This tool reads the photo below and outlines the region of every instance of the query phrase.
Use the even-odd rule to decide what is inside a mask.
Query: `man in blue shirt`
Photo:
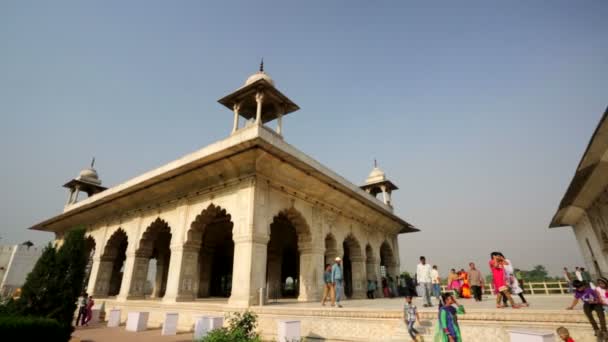
[[[340,302],[342,297],[343,289],[343,275],[341,267],[341,261],[342,261],[340,257],[336,257],[335,262],[332,267],[331,275],[331,279],[335,293],[337,307],[341,308],[342,306]]]

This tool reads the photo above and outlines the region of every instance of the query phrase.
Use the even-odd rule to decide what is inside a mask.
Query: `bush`
[[[65,339],[65,333],[64,328],[54,319],[35,317],[11,316],[0,316],[0,336],[7,338],[13,338],[25,341],[61,341]]]
[[[85,250],[84,229],[74,229],[67,234],[63,246],[57,249],[49,244],[45,249],[33,269],[29,274],[22,288],[21,297],[16,301],[7,303],[4,308],[0,308],[0,312],[5,312],[20,316],[30,316],[50,318],[56,320],[63,330],[63,337],[52,341],[69,341],[73,330],[72,323],[76,306],[77,299],[81,292],[87,258]]]
[[[255,330],[257,326],[257,315],[249,311],[246,311],[242,313],[237,312],[228,317],[229,327],[217,329],[212,331],[199,342],[261,342],[261,339]]]

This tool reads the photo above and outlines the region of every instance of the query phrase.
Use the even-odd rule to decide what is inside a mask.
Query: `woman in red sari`
[[[459,271],[460,276],[460,280],[462,281],[461,293],[461,297],[464,298],[471,298],[471,291],[468,278],[468,273],[463,270]]]

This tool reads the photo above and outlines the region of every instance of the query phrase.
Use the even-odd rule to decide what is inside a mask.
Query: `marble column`
[[[88,293],[93,295],[95,297],[107,297],[109,292],[111,277],[112,277],[113,263],[113,258],[105,258],[95,258],[93,264],[91,275],[89,280]],[[94,284],[92,289],[90,284]]]
[[[324,252],[322,248],[305,247],[300,249],[300,259],[299,282],[299,292],[298,301],[320,301],[322,294],[324,263]]]
[[[131,285],[133,277],[136,264],[137,255],[133,252],[127,252],[125,261],[124,262],[123,275],[120,290],[116,300],[121,301],[126,301],[129,297],[131,290]]]
[[[129,293],[126,299],[143,299],[145,296],[145,292],[147,281],[147,277],[150,259],[146,256],[140,255],[135,255],[133,262],[133,269],[130,283],[129,288]]]
[[[354,299],[361,298],[365,298],[366,294],[366,277],[365,262],[363,257],[357,256],[355,257],[351,257],[352,284],[352,290],[353,288],[352,297]]]
[[[196,283],[198,283],[198,253],[200,248],[187,245],[175,245],[171,247],[171,256],[169,264],[169,271],[170,276],[167,281],[167,286],[163,301],[167,302],[192,301],[196,298]]]
[[[232,132],[233,135],[238,129],[239,123],[239,115],[240,105],[239,103],[235,103],[233,106],[234,118]]]
[[[256,124],[261,126],[262,122],[262,108],[264,96],[264,92],[259,91],[258,93],[257,91],[255,98],[257,106],[256,109]]]
[[[266,279],[267,251],[268,236],[242,236],[234,237],[235,244],[234,255],[232,290],[231,296],[228,304],[245,307],[258,304],[259,300],[259,289],[265,287]]]

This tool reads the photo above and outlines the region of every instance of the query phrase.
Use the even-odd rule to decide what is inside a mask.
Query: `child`
[[[557,330],[557,332],[560,338],[565,342],[576,342],[570,337],[569,332],[565,327],[559,327]]]
[[[457,319],[457,309],[453,306],[458,304],[457,303],[452,293],[442,293],[442,304],[440,304],[439,313],[439,321],[437,335],[434,341],[451,342],[462,342],[462,339]]]
[[[406,302],[404,306],[404,319],[408,327],[408,332],[412,338],[413,341],[417,341],[417,336],[419,333],[414,327],[415,322],[418,321],[418,324],[420,324],[420,318],[418,313],[417,308],[412,302],[412,296],[405,296]]]
[[[596,336],[602,338],[607,335],[606,332],[606,323],[603,308],[599,301],[597,294],[593,289],[589,288],[585,282],[576,279],[573,283],[573,287],[575,288],[574,299],[571,305],[565,309],[572,310],[581,299],[583,302],[583,310],[594,330]],[[600,323],[599,327],[593,316],[594,310],[598,316]]]
[[[608,299],[607,295],[608,285],[608,279],[602,277],[596,280],[598,285],[595,289],[596,293],[597,293],[600,304],[602,304],[603,308],[605,312],[608,312]]]

